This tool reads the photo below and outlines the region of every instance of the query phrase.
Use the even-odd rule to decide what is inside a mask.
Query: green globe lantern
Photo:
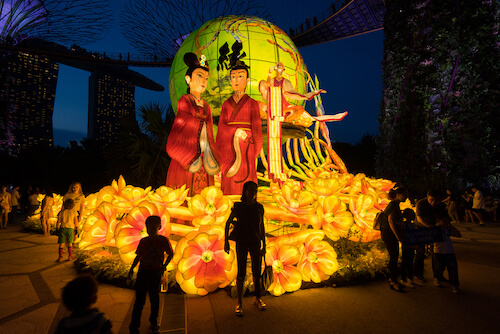
[[[169,89],[172,106],[176,111],[179,98],[186,93],[187,89],[185,78],[187,67],[184,63],[183,56],[188,52],[193,52],[199,57],[204,54],[208,62],[210,70],[208,87],[202,97],[210,105],[213,116],[219,116],[223,102],[233,94],[229,78],[229,58],[233,52],[238,52],[239,59],[245,62],[250,67],[249,74],[250,82],[246,89],[246,93],[256,100],[263,101],[259,89],[259,81],[267,79],[270,66],[274,67],[278,62],[282,62],[285,67],[284,77],[291,81],[296,91],[300,93],[306,93],[306,67],[302,57],[295,45],[285,32],[270,22],[253,16],[226,16],[209,21],[190,34],[182,44],[172,63],[169,80]],[[242,43],[242,49],[234,51],[238,42]],[[302,101],[290,101],[294,103],[305,103]]]

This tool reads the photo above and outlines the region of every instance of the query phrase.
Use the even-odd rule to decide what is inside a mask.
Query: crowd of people
[[[405,292],[405,288],[413,288],[427,282],[424,276],[424,262],[427,252],[431,254],[432,260],[433,282],[436,287],[442,287],[445,280],[451,285],[453,293],[460,293],[457,262],[452,242],[450,237],[461,237],[460,232],[451,224],[458,224],[462,221],[484,226],[486,221],[496,221],[496,213],[498,206],[498,202],[493,200],[492,195],[486,198],[478,187],[472,186],[459,196],[449,188],[444,195],[437,191],[428,191],[425,198],[416,201],[416,210],[408,209],[401,211],[400,203],[405,202],[408,197],[408,190],[403,187],[392,189],[389,193],[390,202],[383,212],[382,220],[380,224],[381,237],[386,246],[390,258],[388,264],[390,289],[400,292]],[[402,256],[401,266],[398,268],[399,253],[401,248]],[[443,276],[444,270],[448,270],[448,281]],[[417,237],[425,234],[433,237]]]
[[[460,232],[452,225],[464,222],[485,226],[485,221],[495,221],[498,204],[491,195],[485,197],[479,187],[473,186],[460,195],[448,188],[443,196],[440,192],[429,191],[426,197],[417,201],[415,211],[408,208],[402,211],[399,205],[408,199],[408,190],[402,186],[389,191],[390,202],[383,212],[383,217],[380,225],[381,237],[387,248],[389,256],[389,286],[393,291],[402,292],[428,282],[424,277],[424,263],[427,254],[431,253],[433,282],[436,287],[442,287],[444,282],[448,282],[454,293],[460,293],[457,261],[451,237],[461,237]],[[244,184],[240,203],[236,203],[226,224],[225,252],[230,252],[229,240],[236,241],[236,252],[238,264],[236,316],[243,316],[242,296],[243,292],[243,281],[246,274],[248,253],[250,253],[255,290],[253,303],[261,310],[266,310],[266,305],[261,298],[260,281],[262,261],[266,250],[263,220],[264,209],[256,200],[257,186],[255,182],[249,181]],[[142,239],[136,251],[137,255],[129,272],[130,279],[134,274],[134,268],[139,264],[136,285],[136,298],[130,329],[130,333],[137,333],[140,325],[140,318],[146,295],[149,294],[151,305],[150,323],[152,332],[158,332],[158,295],[163,274],[174,253],[168,239],[157,234],[161,224],[159,217],[151,216],[146,221],[148,236]],[[92,306],[97,298],[97,285],[93,278],[85,276],[77,278],[66,286],[63,292],[63,301],[72,312],[72,316],[62,319],[57,333],[73,332],[75,324],[97,326],[104,333],[112,332],[109,319]],[[54,199],[50,187],[44,190],[45,196],[40,204],[40,191],[37,187],[28,191],[26,203],[22,204],[19,186],[11,187],[10,192],[4,185],[0,189],[0,206],[1,228],[5,229],[10,218],[16,221],[18,213],[24,210],[28,214],[32,214],[40,208],[40,218],[44,235],[50,235],[49,219],[56,218],[53,211]],[[66,244],[69,260],[73,259],[73,244],[79,228],[85,197],[80,183],[73,182],[64,196],[62,209],[57,218],[56,228],[58,232],[59,254],[57,261],[61,263]],[[424,229],[434,229],[439,231],[433,240],[416,241],[411,239],[412,233]],[[68,298],[82,289],[87,291],[85,302],[75,304]],[[398,268],[400,249],[402,262]],[[448,271],[448,279],[444,278],[444,271]]]

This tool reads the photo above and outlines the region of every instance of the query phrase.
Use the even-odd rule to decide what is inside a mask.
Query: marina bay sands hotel
[[[134,71],[128,69],[126,65],[116,61],[106,61],[103,56],[87,54],[79,50],[69,50],[62,46],[40,40],[28,40],[11,50],[3,46],[1,52],[5,54],[2,60],[3,73],[8,79],[5,89],[9,108],[9,121],[13,124],[12,139],[14,151],[19,152],[27,148],[42,144],[53,145],[53,131],[52,118],[54,106],[59,64],[63,64],[89,71],[91,74],[89,80],[88,113],[88,138],[97,140],[100,145],[112,144],[118,140],[117,135],[122,119],[131,116],[135,116],[135,86],[157,91],[163,91],[164,87],[142,75]]]

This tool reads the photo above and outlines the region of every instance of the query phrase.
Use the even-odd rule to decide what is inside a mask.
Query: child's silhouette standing
[[[162,275],[173,256],[173,251],[168,238],[157,234],[161,226],[161,218],[157,216],[151,216],[146,219],[146,225],[148,236],[141,240],[136,251],[137,256],[135,258],[129,272],[129,278],[132,277],[135,266],[140,262],[139,269],[135,286],[136,290],[136,298],[133,310],[132,319],[129,328],[131,333],[139,333],[140,322],[142,311],[146,297],[146,293],[149,293],[149,297],[151,305],[151,314],[149,319],[152,333],[159,333],[159,327],[157,322],[159,306],[159,292]],[[165,251],[168,255],[166,261],[164,261],[164,255]]]

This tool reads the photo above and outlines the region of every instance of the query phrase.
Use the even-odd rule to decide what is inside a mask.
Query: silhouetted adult
[[[447,213],[446,206],[441,200],[441,194],[436,191],[432,190],[427,193],[426,198],[419,200],[416,205],[416,210],[417,220],[415,224],[417,228],[425,228],[434,227],[438,221],[443,221],[447,224],[449,223],[450,219]],[[416,249],[414,268],[414,272],[416,280],[423,283],[426,282],[423,275],[425,252],[426,245],[418,245]],[[433,271],[434,273],[434,266]]]
[[[397,264],[399,256],[399,244],[402,240],[402,229],[401,231],[402,216],[399,204],[408,198],[408,191],[403,186],[398,188],[389,190],[389,197],[391,201],[384,211],[384,218],[380,227],[381,237],[386,246],[390,257],[388,267],[390,274],[390,288],[399,292],[404,292],[403,286],[398,281],[398,268]]]
[[[242,299],[244,279],[246,274],[247,260],[248,253],[250,253],[253,279],[255,290],[254,302],[260,310],[266,309],[266,304],[260,299],[261,295],[261,290],[259,282],[261,274],[261,260],[266,251],[265,233],[263,220],[264,210],[263,206],[256,201],[258,187],[255,182],[249,181],[244,184],[241,202],[236,202],[226,223],[225,232],[225,241],[224,250],[229,254],[230,250],[229,237],[236,242],[236,247],[237,265],[238,269],[236,282],[237,292],[237,303],[235,311],[237,316],[243,316]],[[229,234],[230,225],[234,225],[234,230]]]

